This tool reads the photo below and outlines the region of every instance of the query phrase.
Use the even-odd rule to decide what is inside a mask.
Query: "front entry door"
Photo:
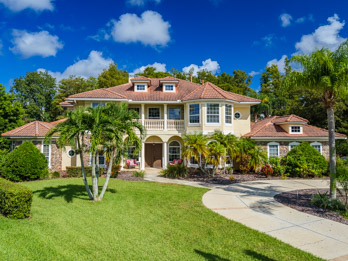
[[[148,167],[161,168],[162,166],[162,144],[156,143],[146,143],[145,146],[145,166]]]

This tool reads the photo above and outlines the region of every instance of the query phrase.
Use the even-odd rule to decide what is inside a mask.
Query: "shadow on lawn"
[[[275,261],[275,259],[270,258],[264,255],[251,250],[244,250],[245,251],[243,252],[251,257],[255,258],[256,260],[269,261]]]
[[[37,190],[32,193],[37,194],[38,194],[39,197],[45,199],[50,199],[58,197],[63,197],[66,202],[68,203],[72,203],[73,199],[89,200],[89,198],[84,185],[74,185],[71,184],[67,185],[63,185],[52,187],[46,187],[41,190]],[[107,189],[107,192],[116,193],[116,190],[112,189]],[[103,186],[99,186],[99,191],[101,191],[102,187]]]
[[[206,260],[217,261],[229,261],[231,260],[227,259],[220,257],[220,256],[209,253],[208,253],[195,249],[194,251],[198,254],[205,258]]]

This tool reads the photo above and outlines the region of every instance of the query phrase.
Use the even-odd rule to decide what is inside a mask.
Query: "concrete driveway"
[[[338,261],[339,260],[348,260],[348,226],[343,224],[304,213],[288,207],[274,200],[274,195],[283,192],[303,189],[320,188],[327,188],[329,185],[329,181],[319,180],[269,180],[265,181],[257,181],[235,184],[227,186],[218,186],[203,195],[203,204],[215,212],[227,218],[241,223],[249,227],[265,233],[291,245],[325,259]]]

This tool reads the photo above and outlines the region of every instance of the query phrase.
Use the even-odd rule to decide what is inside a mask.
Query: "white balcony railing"
[[[164,130],[165,128],[165,121],[160,119],[145,119],[144,122],[144,126],[146,130]],[[167,129],[170,130],[177,130],[179,131],[184,130],[184,120],[167,120]]]

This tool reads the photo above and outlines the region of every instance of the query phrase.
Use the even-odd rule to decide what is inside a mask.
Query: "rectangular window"
[[[144,84],[137,84],[136,87],[136,91],[146,91],[146,85]]]
[[[301,133],[301,126],[291,126],[290,133]]]
[[[102,155],[98,155],[99,159],[99,164],[100,166],[105,165],[105,155],[104,154]]]
[[[170,84],[171,85],[167,84],[165,86],[165,91],[169,92],[173,92],[174,90],[174,85]]]
[[[42,146],[42,153],[45,157],[48,163],[49,168],[51,166],[50,162],[51,164],[50,159],[50,148],[51,150],[50,146],[52,145],[45,143],[43,143]]]
[[[149,108],[148,111],[148,118],[151,119],[160,119],[160,108]]]
[[[138,163],[139,159],[139,153],[135,153],[135,146],[129,146],[127,150],[128,158],[129,159],[135,159]]]
[[[95,108],[99,106],[105,106],[105,103],[98,102],[94,102],[93,104],[92,102],[92,108]]]
[[[169,119],[172,120],[180,120],[181,118],[181,109],[179,108],[169,108]]]
[[[320,153],[321,153],[321,145],[317,144],[313,144],[315,145],[310,145],[315,149]]]
[[[199,104],[190,104],[189,107],[189,123],[192,124],[199,124],[200,122],[200,108]]]
[[[278,152],[279,150],[279,146],[277,145],[269,145],[268,147],[269,157],[277,157],[279,156]]]
[[[180,155],[180,147],[172,146],[173,147],[169,147],[169,151],[168,156],[169,162],[171,162],[175,159],[179,159],[181,158]]]
[[[127,111],[134,111],[138,113],[139,116],[140,114],[140,108],[138,107],[131,107],[127,109],[129,110]]]
[[[232,105],[226,104],[225,107],[225,123],[228,124],[232,124]]]
[[[220,123],[220,114],[219,104],[207,104],[207,123]]]

